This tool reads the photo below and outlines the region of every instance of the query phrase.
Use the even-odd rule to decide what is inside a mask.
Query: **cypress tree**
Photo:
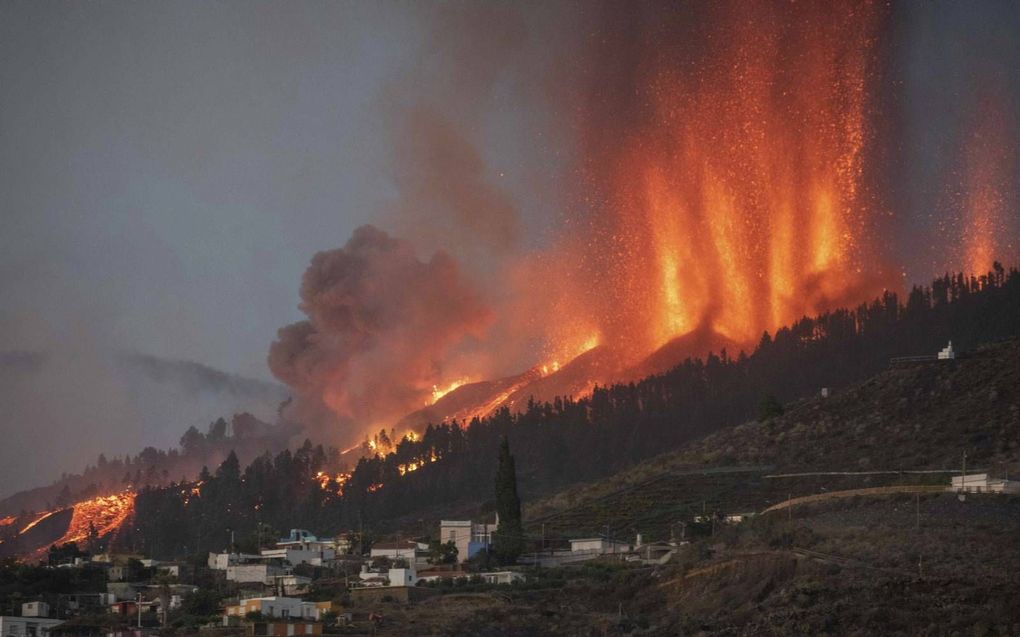
[[[497,512],[500,520],[493,541],[493,552],[500,563],[513,563],[524,550],[524,542],[520,500],[517,491],[514,457],[511,455],[507,438],[504,436],[501,442],[498,464],[495,481]]]

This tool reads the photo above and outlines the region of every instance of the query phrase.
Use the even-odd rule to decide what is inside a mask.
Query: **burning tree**
[[[499,522],[493,541],[493,550],[500,563],[513,563],[523,550],[523,531],[520,502],[517,489],[514,457],[511,455],[507,438],[504,436],[501,442],[498,466],[495,480],[497,513]]]

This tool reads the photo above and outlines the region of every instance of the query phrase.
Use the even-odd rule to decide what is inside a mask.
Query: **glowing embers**
[[[353,475],[349,472],[338,472],[332,475],[323,471],[316,472],[316,478],[322,490],[333,492],[342,497],[344,494],[344,488]]]
[[[579,342],[575,339],[572,343],[569,339],[552,349],[551,359],[533,368],[532,373],[537,372],[541,378],[559,372],[563,366],[559,361],[564,360],[567,366],[580,356],[600,345],[600,336],[594,332]],[[511,390],[501,397],[503,401],[515,390]],[[489,412],[478,414],[484,416]]]
[[[402,476],[419,469],[426,464],[433,463],[439,459],[434,448],[429,450],[428,454],[410,462],[397,465],[398,472]]]
[[[1007,263],[1017,257],[1017,247],[1011,242],[1018,228],[1015,215],[1010,212],[1015,209],[1017,190],[1014,178],[1019,152],[1008,131],[1008,122],[999,99],[986,99],[976,114],[976,119],[960,157],[964,163],[962,179],[962,200],[956,204],[961,208],[959,216],[962,226],[963,252],[962,259],[971,273],[981,275],[990,271],[996,258]]]

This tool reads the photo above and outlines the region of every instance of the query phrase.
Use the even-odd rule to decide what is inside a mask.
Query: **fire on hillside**
[[[294,419],[320,423],[344,442],[384,427],[420,429],[425,423],[482,417],[503,406],[520,411],[530,396],[540,401],[589,393],[595,385],[637,379],[710,351],[752,349],[763,334],[804,316],[859,303],[902,286],[903,270],[890,259],[885,236],[891,213],[879,179],[881,114],[889,9],[878,2],[807,3],[795,6],[755,2],[705,5],[681,13],[670,5],[607,8],[602,32],[583,46],[581,94],[592,97],[571,105],[579,151],[561,232],[540,249],[516,256],[510,266],[477,275],[442,250],[423,261],[410,242],[368,225],[358,229],[344,247],[315,255],[300,287],[306,320],[282,328],[269,356],[272,373],[295,390]],[[1012,168],[1003,115],[990,106],[977,114],[974,134],[960,154],[963,196],[952,214],[963,221],[951,244],[976,272],[990,268],[992,255],[1013,258],[1016,246],[1000,244]],[[525,344],[531,360],[509,369],[506,341]]]

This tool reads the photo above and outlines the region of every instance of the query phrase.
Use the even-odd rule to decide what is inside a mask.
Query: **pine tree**
[[[510,454],[508,439],[504,436],[501,443],[495,483],[496,493],[496,504],[499,522],[493,541],[493,551],[500,563],[513,563],[523,551],[524,545],[523,529],[521,517],[521,507],[517,489],[514,457]]]

